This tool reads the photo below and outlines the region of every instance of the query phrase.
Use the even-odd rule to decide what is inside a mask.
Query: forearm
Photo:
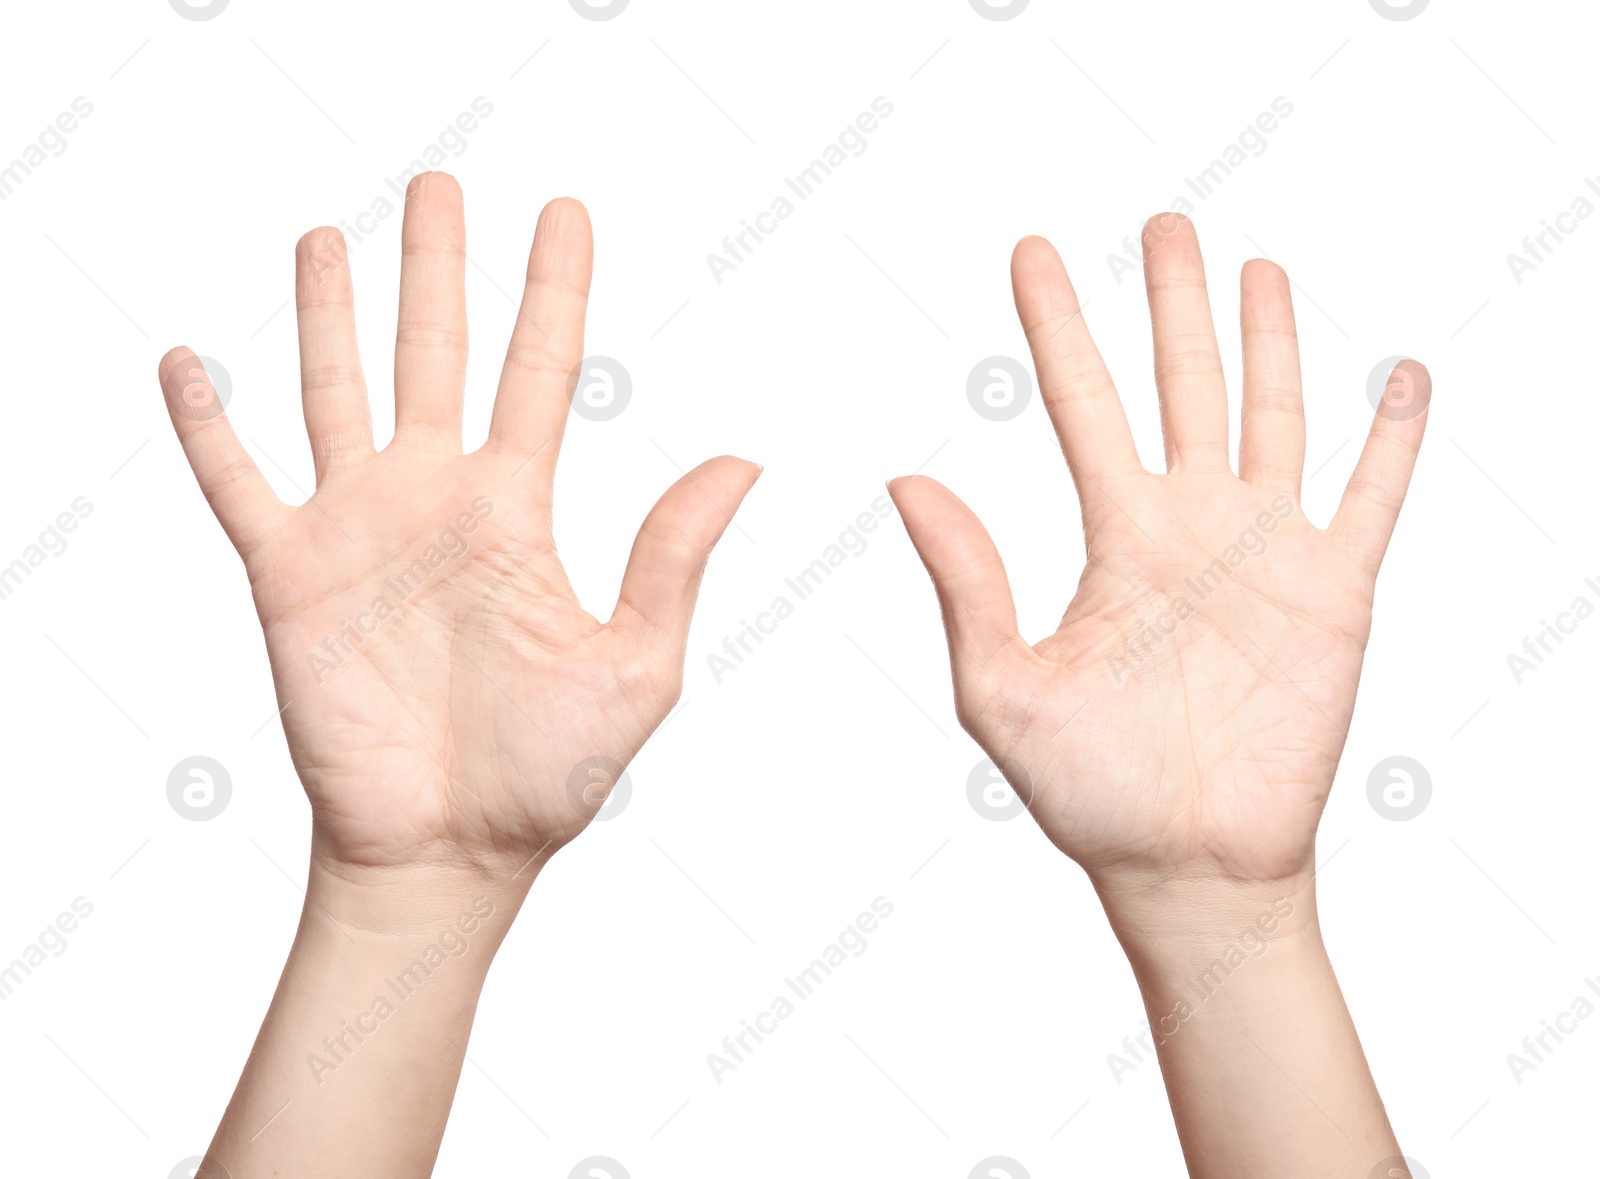
[[[1295,880],[1262,884],[1096,882],[1139,983],[1190,1174],[1198,1179],[1248,1179],[1254,1177],[1367,1176],[1378,1162],[1400,1154],[1321,939],[1310,874]]]
[[[400,1179],[431,1174],[456,1087],[477,1002],[489,965],[537,869],[529,868],[520,883],[455,869],[385,869],[369,878],[318,866],[315,856],[301,923],[269,1011],[207,1157],[232,1179],[278,1176]]]

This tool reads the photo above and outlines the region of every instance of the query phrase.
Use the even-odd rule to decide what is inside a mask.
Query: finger
[[[490,439],[523,454],[538,454],[537,464],[547,473],[552,472],[568,414],[573,378],[583,359],[584,322],[593,265],[592,231],[586,209],[576,200],[560,197],[541,211],[527,268],[525,288],[499,384],[490,431]]]
[[[1193,223],[1179,213],[1164,213],[1148,220],[1143,235],[1146,286],[1152,321],[1155,367],[1168,468],[1193,472],[1230,470],[1228,447],[1228,413],[1225,384],[1205,284],[1203,263]]]
[[[319,485],[328,474],[345,468],[374,453],[368,399],[358,353],[353,302],[353,288],[345,242],[341,232],[324,226],[301,237],[296,250],[296,296],[303,407]]]
[[[1382,401],[1362,453],[1330,527],[1330,533],[1371,576],[1376,576],[1400,511],[1425,430],[1427,410],[1431,401],[1431,376],[1419,361],[1402,360],[1391,373]]]
[[[610,623],[651,647],[662,646],[680,666],[701,577],[711,551],[730,523],[738,507],[762,471],[758,465],[728,455],[705,461],[676,482],[657,502],[638,531],[625,571],[618,602]]]
[[[999,553],[982,523],[962,501],[940,483],[923,475],[893,479],[887,486],[910,538],[933,582],[943,616],[953,667],[958,676],[975,673],[1020,641],[1012,595]]]
[[[1011,267],[1015,303],[1032,353],[1043,400],[1084,503],[1096,494],[1099,479],[1141,469],[1129,425],[1111,378],[1097,350],[1082,315],[1078,298],[1057,252],[1046,239],[1034,236],[1022,239],[1014,250]]]
[[[1305,450],[1305,424],[1298,347],[1290,289],[1286,274],[1271,262],[1259,258],[1246,263],[1241,274],[1241,320],[1243,363],[1243,394],[1240,478],[1261,487],[1299,497]]]
[[[406,438],[423,444],[459,448],[468,341],[465,302],[465,238],[462,196],[458,183],[447,173],[429,172],[413,177],[407,189],[403,222],[399,314],[395,357],[396,439]]]
[[[181,346],[168,352],[160,362],[158,373],[173,425],[200,487],[222,527],[242,556],[247,554],[277,526],[289,509],[279,500],[237,438],[222,409],[210,378],[194,352]]]

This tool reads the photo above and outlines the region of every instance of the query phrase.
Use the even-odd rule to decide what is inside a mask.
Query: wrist
[[[1317,1004],[1314,996],[1325,996],[1324,1006],[1339,1000],[1320,931],[1310,870],[1303,874],[1275,880],[1244,881],[1218,878],[1096,879],[1095,884],[1140,988],[1154,1045],[1165,1050],[1179,1034],[1194,1050],[1213,1036],[1261,1035],[1263,1028],[1284,1028]]]
[[[486,971],[540,869],[531,863],[519,874],[512,867],[438,860],[376,865],[355,865],[323,855],[314,842],[299,940],[323,940],[385,957],[408,954],[410,947],[438,943],[450,957],[461,956],[480,971]]]
[[[1209,874],[1099,875],[1094,881],[1134,970],[1146,1015],[1146,1027],[1123,1041],[1125,1056],[1108,1057],[1116,1077],[1156,1052],[1179,1125],[1192,1175],[1366,1175],[1372,1160],[1399,1155],[1319,932],[1312,867],[1277,879],[1242,880]]]
[[[209,1156],[233,1174],[422,1174],[433,1156],[400,1149],[412,1139],[428,1152],[439,1139],[487,973],[528,887],[533,867],[520,878],[454,863],[351,866],[314,847],[300,923],[268,1015]],[[351,1125],[370,1125],[389,1108],[411,1109],[416,1120],[378,1144],[347,1131]]]
[[[1277,879],[1245,880],[1204,873],[1111,871],[1091,877],[1113,929],[1138,975],[1163,974],[1201,968],[1216,960],[1241,961],[1264,954],[1269,946],[1322,952],[1312,867]]]

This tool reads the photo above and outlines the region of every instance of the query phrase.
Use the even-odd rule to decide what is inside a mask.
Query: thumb
[[[609,624],[629,633],[650,647],[665,639],[678,651],[684,648],[703,570],[711,552],[763,468],[737,457],[721,456],[698,465],[665,492],[647,516],[636,537],[623,578],[619,599]]]
[[[933,582],[939,600],[956,675],[975,674],[1019,637],[1014,604],[1001,558],[989,534],[970,508],[940,483],[923,475],[890,480],[888,489],[910,537]]]

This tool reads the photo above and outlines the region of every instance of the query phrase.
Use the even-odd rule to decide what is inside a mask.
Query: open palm
[[[1313,527],[1298,505],[1305,435],[1288,279],[1270,262],[1247,263],[1241,280],[1245,378],[1239,476],[1230,467],[1226,394],[1193,226],[1171,214],[1150,222],[1145,233],[1146,268],[1169,474],[1142,469],[1118,396],[1082,320],[1076,295],[1054,250],[1040,238],[1024,239],[1013,256],[1014,291],[1047,408],[1069,462],[1083,509],[1088,563],[1057,632],[1031,648],[1021,637],[1000,557],[977,518],[943,486],[920,476],[895,481],[890,489],[940,596],[951,646],[958,712],[1057,845],[1090,870],[1277,880],[1305,869],[1352,714],[1377,574],[1421,441],[1430,389],[1426,370],[1409,360],[1396,369],[1353,478],[1329,530]]]
[[[196,476],[246,565],[267,643],[290,749],[311,801],[319,853],[349,864],[380,865],[430,859],[520,863],[552,853],[587,824],[621,770],[667,713],[680,690],[684,644],[702,567],[760,469],[737,458],[715,458],[685,476],[662,497],[638,533],[616,609],[604,625],[580,607],[554,550],[550,496],[557,454],[579,366],[593,250],[587,214],[575,200],[554,201],[539,218],[521,307],[500,382],[489,440],[477,452],[462,454],[461,425],[467,346],[462,198],[453,178],[432,172],[415,178],[407,194],[395,369],[396,429],[391,445],[376,453],[355,341],[351,279],[342,237],[331,228],[311,232],[296,251],[304,410],[318,477],[314,495],[294,509],[278,500],[234,435],[193,352],[178,348],[162,359],[161,376],[175,427]]]

